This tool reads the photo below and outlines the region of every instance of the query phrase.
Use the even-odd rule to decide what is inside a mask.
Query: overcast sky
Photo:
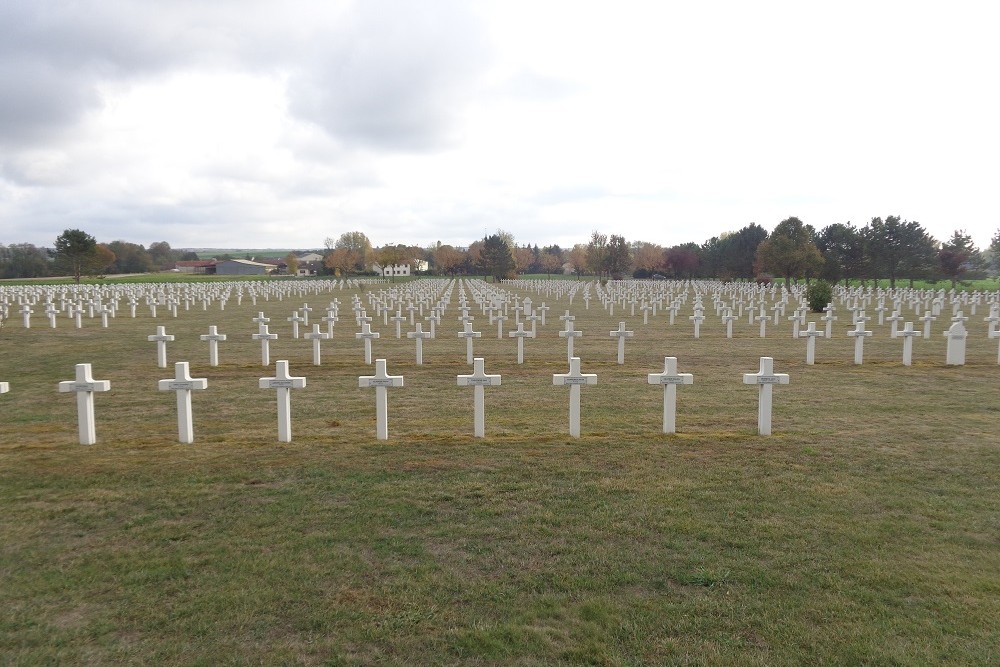
[[[586,241],[593,229],[666,245],[706,239],[757,222],[769,230],[790,215],[816,227],[894,215],[920,222],[939,240],[964,227],[982,248],[1000,226],[997,191],[1000,184],[1000,2],[744,2],[444,0],[273,1],[237,0],[5,0],[0,3],[0,243],[49,244],[65,228],[82,228],[100,241],[169,242],[173,247],[311,248],[346,231],[364,231],[373,243],[466,244],[502,227],[520,243],[569,245]]]

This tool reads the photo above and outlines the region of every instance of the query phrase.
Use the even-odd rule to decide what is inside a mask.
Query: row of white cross
[[[94,410],[94,393],[111,391],[111,381],[93,379],[91,363],[76,364],[75,379],[58,383],[59,392],[76,393],[80,444],[88,445],[97,443]],[[175,362],[175,377],[158,381],[159,390],[176,392],[179,442],[187,444],[193,443],[192,391],[208,389],[207,378],[191,378],[188,362]],[[259,378],[258,388],[277,390],[278,441],[290,442],[292,438],[291,390],[306,387],[307,378],[290,375],[288,360],[280,360],[276,362],[275,377]],[[743,383],[757,385],[759,390],[758,431],[760,435],[771,435],[772,389],[773,384],[789,384],[789,375],[773,373],[773,358],[761,356],[759,372],[743,374]],[[676,433],[676,386],[693,383],[693,374],[677,372],[677,358],[666,356],[663,372],[647,374],[647,383],[663,386],[663,433]],[[387,387],[403,387],[404,377],[388,375],[385,359],[376,359],[374,376],[359,376],[359,388],[376,388],[376,438],[382,440],[388,439],[388,410]],[[569,434],[575,438],[580,438],[580,386],[597,384],[597,374],[582,373],[580,357],[572,357],[568,373],[553,374],[553,385],[570,386],[569,415]],[[474,436],[485,436],[485,410],[484,387],[501,385],[501,375],[486,374],[484,358],[476,357],[473,373],[457,376],[458,386],[474,386]],[[9,392],[9,383],[0,383],[0,394]]]
[[[967,331],[961,321],[957,321],[943,334],[948,340],[946,348],[946,365],[964,365]],[[270,333],[267,325],[258,317],[253,320],[259,323],[259,331],[250,337],[261,342],[262,366],[270,366],[270,341],[277,339],[279,334]],[[906,322],[902,330],[893,332],[893,338],[903,338],[903,365],[912,365],[913,338],[922,334],[913,328],[912,322]],[[797,337],[806,339],[806,363],[812,366],[815,362],[816,337],[830,337],[817,329],[814,322],[809,322],[807,329],[798,332]],[[847,335],[855,339],[854,364],[863,364],[865,338],[872,336],[872,331],[865,329],[863,320],[859,320]],[[157,363],[160,368],[167,368],[166,343],[174,341],[175,337],[166,333],[164,326],[158,326],[156,334],[147,336],[147,340],[157,343]],[[584,332],[574,329],[573,318],[568,312],[559,318],[565,321],[565,329],[557,333],[567,340],[567,359],[574,357],[574,339],[582,336]],[[303,335],[313,343],[313,365],[321,365],[321,341],[331,339],[331,333],[320,331],[319,324],[314,324],[312,331]],[[364,341],[364,362],[370,366],[372,357],[372,341],[381,337],[379,333],[372,331],[368,322],[362,322],[361,331],[354,336]],[[226,335],[218,333],[217,326],[209,327],[209,333],[200,336],[200,340],[210,342],[210,365],[218,366],[218,343],[227,339]],[[420,323],[416,323],[415,330],[405,335],[416,343],[416,364],[423,365],[423,341],[433,337],[433,332],[424,331]],[[619,328],[608,333],[618,340],[617,364],[624,365],[625,341],[634,336],[634,332],[626,329],[626,322],[619,322]],[[465,339],[467,363],[472,364],[474,356],[473,340],[482,336],[481,332],[473,331],[471,322],[466,321],[457,337]],[[518,329],[510,332],[509,336],[517,339],[517,364],[524,364],[524,339],[536,337],[520,325]],[[1000,330],[992,329],[988,332],[989,338],[1000,338]],[[1000,350],[998,350],[998,363],[1000,363]]]

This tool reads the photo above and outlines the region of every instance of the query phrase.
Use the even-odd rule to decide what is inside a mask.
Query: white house
[[[384,267],[377,263],[372,265],[372,270],[386,277],[397,276],[411,276],[410,264],[388,265]]]

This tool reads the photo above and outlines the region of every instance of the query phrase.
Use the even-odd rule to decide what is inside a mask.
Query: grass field
[[[901,366],[902,343],[877,324],[858,368],[843,311],[833,339],[817,341],[817,364],[805,366],[805,345],[784,321],[762,340],[744,316],[730,341],[710,309],[699,340],[692,339],[689,304],[671,328],[662,313],[645,326],[636,318],[530,294],[552,307],[537,339],[525,341],[525,365],[516,364],[516,343],[477,317],[475,350],[504,384],[486,389],[486,439],[472,438],[472,390],[456,386],[456,375],[470,372],[458,332],[457,289],[435,340],[425,341],[423,367],[414,364],[414,343],[378,321],[374,351],[406,385],[389,391],[389,441],[375,440],[374,390],[358,389],[358,375],[369,375],[348,306],[352,291],[191,310],[130,319],[122,312],[105,330],[95,318],[76,331],[64,316],[54,331],[37,312],[28,331],[14,314],[0,332],[0,378],[12,387],[0,397],[0,659],[3,664],[457,664],[988,665],[1000,662],[1000,367],[981,312],[970,319],[967,366],[946,368],[942,317],[929,340],[915,340],[913,367]],[[568,368],[558,314],[573,311],[584,372],[598,373],[598,386],[582,388],[582,438],[567,436],[568,391],[550,379]],[[74,398],[55,389],[81,361],[92,363],[95,378],[111,380],[112,391],[96,396],[97,445],[78,446]],[[181,359],[210,386],[194,395],[195,444],[178,445],[174,394],[155,389]],[[311,365],[311,342],[293,339],[287,317],[307,300],[316,319],[332,296],[344,305],[320,367]],[[775,388],[774,436],[756,436],[756,390],[741,383],[766,354],[792,383]],[[309,385],[292,393],[293,442],[277,441],[275,393],[256,387],[283,358]],[[645,382],[670,354],[696,382],[678,389],[677,436],[661,434],[662,390]],[[251,319],[259,310],[271,317],[271,368],[263,369]],[[156,368],[156,345],[145,340],[159,323],[178,339],[168,347],[169,369]],[[226,335],[218,368],[208,366],[208,345],[198,339],[213,323]],[[623,319],[634,332],[621,367],[609,332]]]

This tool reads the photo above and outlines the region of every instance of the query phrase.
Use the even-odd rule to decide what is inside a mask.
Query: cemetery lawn
[[[671,328],[662,313],[644,327],[641,317],[610,316],[594,304],[530,296],[553,307],[537,338],[525,342],[525,365],[516,365],[516,343],[476,317],[476,353],[504,384],[486,388],[486,439],[472,438],[472,388],[456,387],[455,375],[469,373],[454,298],[435,339],[424,342],[424,366],[414,365],[414,343],[376,320],[374,351],[406,385],[389,390],[389,441],[375,440],[374,390],[358,388],[357,378],[374,370],[364,364],[345,292],[192,311],[131,319],[121,310],[108,329],[87,318],[79,331],[63,316],[55,330],[37,313],[26,331],[14,313],[0,332],[0,379],[11,384],[0,400],[0,651],[3,664],[629,665],[992,664],[1000,663],[1000,379],[996,340],[985,339],[982,312],[971,320],[966,367],[945,367],[940,320],[931,340],[915,340],[913,367],[900,365],[902,344],[879,326],[865,347],[865,365],[856,366],[843,317],[832,339],[817,340],[816,366],[804,365],[805,341],[792,339],[787,321],[761,339],[743,317],[730,341],[710,310],[699,341],[691,337],[690,302]],[[567,437],[567,388],[552,386],[551,375],[568,369],[559,315],[572,308],[584,373],[598,373],[598,386],[582,387],[582,438]],[[97,445],[76,445],[76,400],[55,390],[79,362],[91,362],[95,379],[111,380],[112,391],[96,396]],[[332,295],[343,303],[333,340],[323,343],[323,366],[311,366],[311,343],[293,339],[285,317],[307,300],[315,322]],[[184,359],[210,387],[193,395],[195,444],[177,444],[175,396],[155,388]],[[293,442],[277,442],[275,392],[256,387],[283,358],[309,385],[292,393]],[[792,383],[774,388],[773,437],[756,436],[756,389],[741,383],[766,354]],[[670,354],[696,384],[678,388],[677,435],[661,434],[662,390],[645,382]],[[262,309],[272,318],[271,367],[263,369],[250,318]],[[160,324],[178,339],[168,345],[169,369],[156,368],[156,345],[145,340]],[[197,338],[213,324],[230,339],[220,345],[220,367],[208,366],[208,346]],[[616,342],[607,335],[623,319],[636,336],[626,343],[625,366],[616,365]]]

